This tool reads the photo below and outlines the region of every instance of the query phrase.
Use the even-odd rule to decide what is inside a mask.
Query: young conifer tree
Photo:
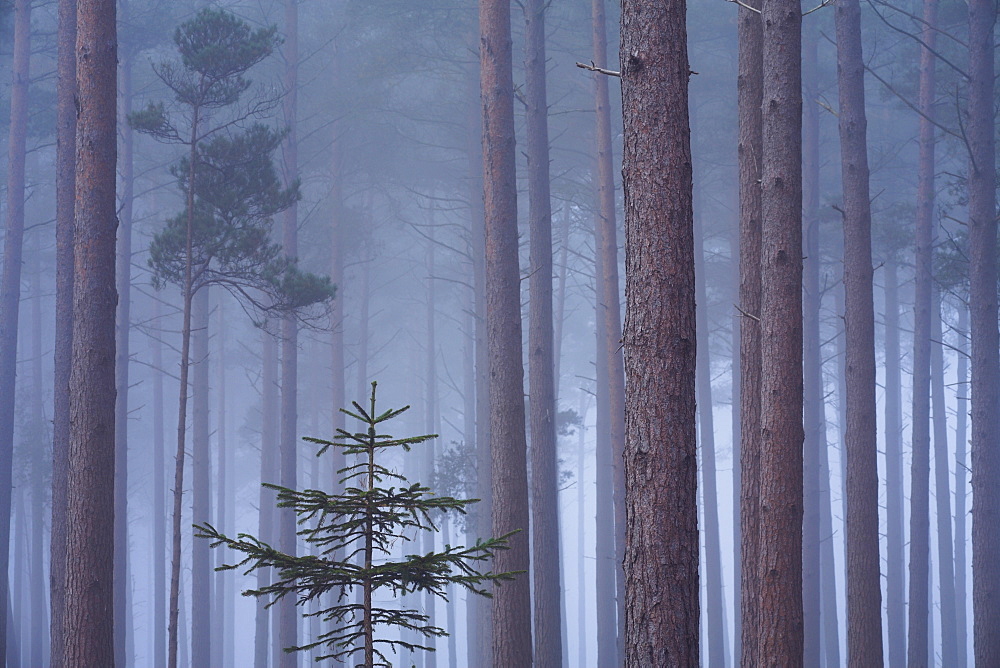
[[[435,514],[452,511],[464,515],[469,505],[479,500],[434,495],[428,487],[411,481],[383,465],[385,451],[399,447],[408,453],[410,448],[438,437],[431,435],[396,438],[380,431],[380,425],[404,413],[410,406],[376,413],[376,385],[374,381],[367,409],[353,401],[354,411],[340,411],[367,426],[365,431],[352,434],[341,428],[331,441],[312,438],[304,439],[321,446],[317,457],[333,447],[339,448],[345,460],[357,462],[339,470],[342,492],[331,494],[318,490],[297,491],[275,485],[265,485],[277,491],[279,507],[291,508],[298,517],[300,537],[315,546],[317,554],[287,555],[248,533],[230,539],[208,524],[197,526],[198,536],[212,540],[212,547],[223,545],[245,555],[239,562],[222,566],[216,570],[273,568],[279,573],[272,585],[243,592],[247,595],[274,597],[272,604],[286,595],[294,595],[297,604],[309,610],[304,616],[320,618],[328,627],[310,644],[284,649],[289,652],[323,647],[327,653],[315,660],[333,659],[345,662],[355,654],[363,654],[362,667],[392,666],[384,651],[434,650],[427,646],[387,636],[389,630],[407,631],[425,638],[448,636],[447,630],[434,625],[423,611],[380,603],[386,592],[399,602],[403,595],[416,593],[448,599],[448,587],[457,584],[476,594],[490,596],[485,587],[488,582],[512,580],[516,573],[481,572],[476,565],[490,561],[497,550],[506,549],[509,535],[477,541],[474,546],[446,546],[440,551],[393,557],[394,545],[409,543],[418,547],[421,532],[438,530]],[[362,591],[360,599],[353,593],[356,587]]]

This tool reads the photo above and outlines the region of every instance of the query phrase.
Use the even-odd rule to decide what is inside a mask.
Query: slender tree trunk
[[[45,481],[45,438],[48,432],[44,408],[42,363],[44,354],[42,348],[41,278],[39,233],[35,232],[32,253],[32,346],[31,350],[32,368],[32,420],[37,430],[38,439],[33,445],[31,456],[31,550],[29,587],[31,604],[31,615],[30,619],[31,637],[29,660],[31,666],[45,666],[45,660],[43,648],[48,645],[45,602],[45,565],[43,546],[45,526],[44,510],[47,495]]]
[[[586,523],[585,519],[586,509],[585,477],[586,457],[586,419],[590,404],[590,395],[586,392],[579,392],[580,398],[579,411],[581,422],[578,433],[578,453],[577,468],[578,472],[577,491],[577,523],[578,531],[577,550],[578,554],[577,567],[578,624],[579,666],[586,666],[588,657],[587,648],[589,639],[587,633],[587,605],[586,566],[587,562],[586,553]]]
[[[739,67],[738,104],[739,136],[738,144],[740,217],[739,225],[740,381],[740,539],[740,629],[740,663],[745,666],[756,665],[758,661],[757,629],[759,621],[759,582],[757,575],[760,547],[760,511],[759,506],[761,439],[761,326],[761,210],[763,70],[762,65],[762,22],[759,14],[742,6],[738,11]],[[759,7],[757,0],[750,0],[748,7]]]
[[[958,665],[958,650],[957,619],[950,483],[949,485],[950,463],[944,375],[943,330],[941,308],[942,304],[940,290],[935,285],[932,291],[931,334],[932,343],[930,364],[933,430],[936,514],[937,524],[939,606],[941,623],[941,663],[946,666]]]
[[[823,400],[820,324],[821,291],[820,286],[819,224],[820,174],[817,55],[818,32],[815,21],[809,21],[804,28],[806,36],[803,46],[803,220],[805,244],[803,250],[804,261],[803,322],[804,441],[803,456],[803,572],[802,576],[804,633],[803,640],[805,664],[819,666],[821,659],[821,565],[820,489],[823,484],[820,471],[820,449],[825,446],[825,404]]]
[[[846,440],[848,505],[846,542],[848,618],[848,665],[860,668],[882,666],[882,646],[878,487],[875,383],[876,379],[870,198],[860,7],[858,0],[840,0],[835,9],[837,44],[841,160],[844,206],[844,269],[846,342],[847,428]]]
[[[530,580],[526,573],[530,569],[526,441],[525,436],[521,339],[520,284],[518,261],[517,218],[510,11],[510,0],[481,0],[480,5],[480,45],[483,124],[483,164],[484,168],[486,313],[490,380],[490,435],[497,447],[492,449],[492,529],[495,537],[518,531],[509,539],[509,548],[494,555],[494,568],[497,572],[526,571],[514,580],[494,589],[493,610],[493,663],[497,666],[532,667],[532,628]]]
[[[732,510],[734,582],[733,590],[734,612],[734,630],[732,642],[732,662],[737,663],[742,660],[742,594],[743,582],[741,570],[741,545],[742,541],[740,495],[742,484],[741,453],[742,431],[740,413],[742,398],[741,386],[742,382],[740,364],[741,335],[740,331],[742,318],[738,311],[734,307],[731,328],[731,392],[730,396],[732,483]],[[732,277],[732,304],[740,304],[740,261],[739,257],[740,235],[739,215],[731,231],[730,246],[730,258]],[[736,208],[739,212],[739,197],[737,192],[736,201]]]
[[[567,202],[564,206],[560,234],[560,245],[558,267],[558,286],[555,299],[554,330],[553,338],[554,388],[557,408],[560,395],[561,364],[564,322],[565,324],[565,307],[567,299],[566,281],[568,270],[568,256],[570,232],[570,206]],[[567,649],[564,645],[564,657]]]
[[[66,539],[66,491],[70,426],[69,385],[71,360],[73,316],[74,228],[76,116],[75,100],[76,82],[76,0],[58,0],[57,62],[56,199],[56,300],[54,355],[52,478],[52,520],[50,538],[50,663],[52,668],[63,668],[63,630],[65,601]]]
[[[435,325],[436,294],[435,257],[435,231],[432,208],[430,212],[431,217],[428,229],[429,240],[426,259],[428,275],[427,280],[426,324],[425,411],[424,434],[438,434],[437,423],[438,408],[437,397],[437,349]],[[423,444],[423,460],[421,464],[421,477],[429,486],[435,475],[435,461],[436,439],[432,439]],[[428,617],[427,624],[435,625],[435,605],[437,597],[429,592],[425,594],[423,604],[424,612]],[[423,535],[423,553],[429,553],[435,550],[435,532],[425,531]],[[436,652],[423,652],[424,668],[436,668]],[[427,638],[423,643],[432,648],[436,647],[436,638]],[[448,518],[445,514],[440,517],[441,523],[447,523]]]
[[[127,575],[128,551],[128,410],[129,369],[130,349],[129,344],[131,301],[132,223],[134,188],[133,146],[134,134],[130,128],[123,128],[121,146],[122,192],[119,219],[117,270],[118,301],[116,335],[116,383],[117,391],[115,411],[115,574],[114,588],[115,604],[114,612],[115,626],[115,661],[118,666],[127,666],[130,658],[126,652],[127,638],[133,631],[126,593],[130,586]],[[126,51],[122,60],[120,70],[121,93],[120,97],[122,118],[127,118],[132,109],[132,56]],[[129,0],[119,0],[124,22],[129,20]]]
[[[886,482],[885,489],[887,526],[886,607],[888,665],[893,666],[904,665],[906,656],[905,575],[902,428],[899,322],[898,263],[895,256],[890,256],[885,263],[884,285],[885,297],[885,416]]]
[[[229,523],[227,515],[227,499],[230,493],[227,482],[228,474],[226,433],[225,352],[227,343],[225,339],[226,327],[222,299],[217,302],[219,329],[219,344],[217,352],[217,402],[216,435],[217,456],[216,473],[217,486],[214,525],[221,531],[227,530]],[[227,630],[230,625],[227,610],[229,599],[227,593],[230,571],[216,572],[213,568],[212,580],[209,586],[214,585],[213,599],[214,605],[212,617],[212,666],[228,665],[232,636]],[[220,567],[227,562],[224,550],[212,550],[216,567]]]
[[[958,666],[968,666],[967,636],[968,632],[967,607],[967,544],[966,540],[967,474],[968,365],[968,312],[966,304],[959,302],[958,307],[957,344],[956,423],[955,510],[955,548],[954,552],[956,603],[956,613]]]
[[[708,278],[705,265],[704,226],[703,218],[698,217],[694,227],[694,256],[696,279],[697,380],[698,422],[700,436],[703,495],[705,558],[704,573],[706,578],[707,648],[706,665],[726,665],[725,648],[726,628],[721,555],[717,481],[712,379],[709,339],[708,294]]]
[[[926,46],[921,48],[918,105],[921,115],[919,122],[919,150],[916,221],[914,335],[912,402],[912,451],[910,500],[908,626],[908,665],[913,668],[929,665],[927,620],[930,603],[928,587],[929,527],[930,380],[932,247],[932,222],[934,207],[935,142],[933,121],[935,90],[935,57],[933,51],[936,42],[937,0],[924,0],[922,40]]]
[[[282,321],[281,372],[280,480],[282,486],[289,489],[297,489],[298,340],[298,328],[294,317],[288,316]],[[285,0],[285,39],[283,53],[285,61],[284,86],[284,118],[288,131],[283,148],[285,182],[292,183],[298,174],[297,128],[298,90],[298,0]],[[297,645],[298,619],[294,597],[284,597],[276,604],[279,628],[279,643],[282,650]],[[279,524],[279,548],[284,554],[296,555],[296,517],[293,509],[282,509],[277,512]],[[283,251],[288,258],[298,258],[298,230],[297,205],[293,203],[284,213],[282,241]],[[297,653],[281,652],[278,664],[281,668],[294,668],[297,664]]]
[[[76,217],[73,344],[70,386],[72,415],[67,486],[67,527],[64,636],[65,666],[114,666],[113,635],[113,574],[114,546],[115,312],[116,142],[116,88],[117,44],[115,3],[108,0],[80,0],[78,7]]]
[[[263,486],[263,483],[276,483],[279,479],[277,407],[278,400],[277,377],[277,343],[271,335],[264,330],[263,338],[261,411],[262,415],[261,442],[261,462],[258,528],[262,540],[273,544],[275,536],[275,509],[276,497],[274,491]],[[257,599],[255,623],[255,668],[267,668],[270,655],[268,640],[273,636],[271,625],[277,622],[271,616],[264,599]],[[257,569],[257,589],[271,584],[271,569]]]
[[[193,297],[191,345],[193,380],[191,393],[192,409],[192,524],[211,522],[211,465],[209,415],[209,313],[210,309],[209,288],[205,285]],[[191,575],[192,597],[191,620],[191,652],[192,668],[207,668],[211,665],[212,627],[212,574],[209,540],[193,538]],[[192,529],[192,536],[197,532]]]
[[[546,89],[545,13],[546,4],[543,0],[528,0],[524,3],[525,29],[525,57],[530,248],[528,349],[531,446],[531,486],[533,584],[534,654],[536,664],[541,668],[562,668],[559,504],[558,499],[558,462],[555,417],[557,411],[555,394],[552,286],[553,272],[549,160],[548,107]]]
[[[598,204],[596,251],[600,258],[597,277],[597,318],[601,321],[599,345],[604,351],[598,355],[598,363],[605,366],[605,386],[598,388],[598,397],[605,399],[605,408],[598,410],[598,419],[606,422],[606,426],[599,426],[598,430],[608,440],[603,449],[611,452],[597,454],[602,461],[610,460],[611,474],[611,494],[598,492],[598,504],[613,499],[613,530],[614,544],[612,551],[614,581],[603,589],[615,598],[614,614],[609,605],[598,624],[600,630],[606,625],[608,629],[599,632],[599,665],[607,665],[608,660],[620,665],[624,660],[625,579],[623,567],[626,538],[626,516],[624,462],[625,440],[625,396],[619,276],[618,271],[618,251],[610,101],[606,76],[594,73],[594,86],[596,121]],[[604,0],[592,0],[592,20],[594,61],[603,67],[608,63]],[[609,644],[612,632],[615,643],[613,656]],[[604,531],[598,533],[598,541],[607,540],[604,536]],[[605,610],[605,603],[598,602],[598,610]],[[602,652],[601,644],[609,649]],[[598,568],[602,568],[599,556]]]
[[[764,0],[762,4],[763,42],[763,127],[761,301],[761,424],[759,557],[757,575],[760,581],[757,655],[770,665],[797,665],[803,662],[802,573],[802,460],[803,430],[802,328],[801,55],[801,8],[796,0]]]
[[[995,81],[995,40],[996,4],[988,0],[969,0],[969,95],[966,134],[970,151],[969,182],[971,354],[973,531],[973,589],[975,664],[979,666],[1000,665],[1000,568],[996,560],[1000,549],[1000,496],[995,489],[1000,470],[997,444],[1000,438],[1000,341],[998,336],[997,277],[997,223],[995,202],[996,176],[994,101]]]
[[[7,212],[5,232],[3,272],[0,281],[0,598],[8,597],[9,577],[10,522],[12,505],[12,471],[14,434],[17,346],[24,226],[26,140],[27,136],[30,42],[31,0],[17,0],[14,4],[14,37],[8,149]],[[7,655],[6,634],[0,634],[0,664]],[[0,609],[0,628],[6,628],[6,609]]]
[[[625,666],[693,666],[699,664],[699,555],[695,411],[696,325],[690,129],[688,114],[688,67],[685,1],[677,0],[654,4],[625,0],[622,7],[620,55],[624,129],[623,176],[625,199],[627,321],[624,340],[626,363],[626,468],[627,546],[625,557]]]
[[[164,372],[161,337],[163,329],[160,300],[154,300],[154,321],[159,331],[150,340],[154,371],[153,378],[153,458],[152,462],[153,492],[153,566],[154,570],[153,585],[153,647],[152,664],[156,667],[164,665],[166,658],[166,603],[165,599],[166,589],[166,540],[165,473],[167,466],[165,455],[164,430],[164,397],[163,378]]]

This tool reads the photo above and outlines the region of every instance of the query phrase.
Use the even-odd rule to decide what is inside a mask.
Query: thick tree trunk
[[[803,428],[802,330],[801,53],[801,8],[796,0],[764,0],[762,4],[763,40],[763,127],[761,301],[761,425],[759,551],[757,574],[760,584],[757,652],[762,661],[775,665],[795,665],[803,662],[802,573],[802,462]]]
[[[69,385],[72,343],[73,311],[74,232],[76,113],[75,103],[76,79],[76,0],[58,0],[56,139],[56,276],[53,409],[52,484],[52,518],[50,538],[50,665],[54,668],[63,668],[63,626],[65,598],[66,538],[66,483],[68,464],[70,405]]]
[[[530,253],[528,350],[531,463],[531,506],[533,579],[534,659],[539,668],[562,668],[562,627],[557,443],[555,419],[557,408],[555,395],[552,285],[553,261],[550,190],[548,116],[546,84],[545,13],[547,3],[542,0],[527,0],[524,4],[525,28],[525,96],[526,102]]]
[[[821,545],[820,490],[823,485],[820,470],[820,449],[826,446],[825,431],[825,404],[823,400],[820,324],[821,291],[820,282],[819,224],[820,174],[818,95],[817,48],[818,37],[815,20],[806,24],[803,48],[803,215],[804,238],[803,343],[804,420],[803,479],[803,624],[804,664],[819,666],[821,657]]]
[[[973,539],[973,591],[975,662],[977,666],[1000,665],[1000,563],[996,560],[1000,549],[1000,495],[995,488],[1000,472],[1000,415],[1000,337],[998,333],[997,280],[997,250],[995,125],[994,108],[995,75],[994,71],[996,4],[990,0],[969,0],[969,94],[966,134],[970,151],[968,184],[969,202],[971,349]]]
[[[26,138],[27,134],[30,49],[31,0],[17,0],[14,4],[14,52],[11,90],[8,150],[7,210],[4,244],[3,272],[0,281],[0,599],[7,599],[9,586],[10,523],[12,504],[12,472],[14,433],[17,344],[24,227]],[[7,655],[6,634],[0,634],[0,664]],[[0,630],[7,627],[5,608],[0,610]]]
[[[117,280],[118,302],[116,332],[116,385],[117,391],[115,411],[115,577],[114,585],[115,653],[116,665],[125,667],[129,662],[126,639],[133,633],[127,591],[130,586],[127,575],[128,551],[128,433],[129,345],[131,302],[132,223],[134,188],[133,146],[134,134],[129,127],[122,130],[121,152],[122,192],[120,204],[117,267]],[[132,109],[132,56],[126,52],[121,62],[121,116],[127,119]],[[128,20],[129,0],[120,0],[124,21]]]
[[[950,463],[946,409],[943,344],[942,305],[940,290],[935,285],[932,291],[931,338],[932,343],[930,364],[933,432],[935,491],[937,529],[939,606],[941,625],[941,664],[945,666],[958,665],[956,597],[953,552],[953,539],[950,482]]]
[[[625,559],[625,666],[691,666],[699,664],[699,555],[695,413],[696,325],[691,153],[688,111],[688,67],[685,2],[676,0],[655,4],[626,0],[622,7],[620,63],[621,67],[624,131],[623,177],[625,197],[626,265],[626,323],[624,341],[626,364],[626,468],[627,544]]]
[[[206,285],[194,295],[192,307],[191,360],[193,379],[191,391],[192,415],[192,524],[200,524],[213,521],[211,514],[211,466],[209,412],[209,309],[209,289]],[[215,575],[212,571],[209,541],[192,537],[191,583],[193,596],[191,612],[191,652],[192,668],[207,668],[211,665],[212,581]],[[197,532],[192,529],[192,536]]]
[[[760,317],[761,299],[761,208],[763,71],[762,66],[762,26],[760,14],[742,7],[738,10],[739,68],[738,81],[739,236],[740,386],[740,541],[738,565],[740,573],[740,633],[738,642],[741,666],[757,665],[757,630],[759,615],[759,582],[757,576],[757,565],[759,558],[759,501],[761,433],[760,429],[761,337]],[[759,6],[759,0],[750,0],[749,6]]]
[[[288,316],[281,323],[281,404],[280,449],[280,484],[287,489],[297,489],[298,340],[298,327],[294,317]],[[285,62],[284,85],[284,120],[288,130],[283,148],[285,184],[291,184],[298,175],[297,127],[298,87],[298,0],[285,0],[285,24],[283,53]],[[294,598],[285,596],[276,604],[279,634],[279,645],[282,650],[297,645],[298,617]],[[279,525],[279,548],[284,554],[296,555],[296,517],[293,509],[279,509],[277,513]],[[290,258],[298,258],[297,205],[293,203],[283,214],[282,244],[285,255]],[[281,651],[278,668],[294,668],[297,664],[297,654]]]
[[[108,0],[80,0],[78,5],[76,225],[73,346],[70,385],[72,415],[67,486],[67,527],[64,638],[65,666],[114,666],[113,621],[114,500],[115,306],[116,149],[116,84],[117,48],[115,3]]]
[[[915,253],[914,349],[913,357],[910,500],[908,621],[907,663],[912,668],[929,665],[927,624],[930,599],[928,588],[929,548],[930,361],[931,334],[930,327],[932,268],[932,222],[934,207],[935,138],[933,121],[935,90],[935,57],[932,52],[936,41],[937,0],[924,0],[922,39],[927,46],[921,48],[918,105],[921,115],[919,122],[919,145]]]
[[[884,277],[885,305],[885,416],[886,485],[885,490],[887,523],[886,528],[887,561],[886,566],[886,608],[888,665],[893,666],[904,665],[906,657],[906,616],[905,597],[906,585],[903,474],[901,380],[900,363],[901,358],[898,283],[898,259],[893,256],[886,260]]]
[[[846,542],[848,632],[848,665],[863,668],[882,666],[882,649],[878,487],[875,384],[876,380],[870,197],[860,7],[858,0],[840,0],[835,9],[837,45],[841,163],[844,205],[843,209],[847,411],[846,455],[847,459],[847,522]]]
[[[493,559],[495,572],[526,571],[516,579],[493,589],[493,665],[532,667],[532,633],[530,577],[528,496],[521,341],[520,287],[517,233],[517,202],[514,135],[512,62],[509,0],[482,0],[480,7],[480,46],[483,125],[483,175],[485,214],[485,252],[486,320],[489,356],[490,394],[490,439],[498,446],[492,449],[492,529],[495,537],[518,531],[509,540],[510,549],[498,552]]]

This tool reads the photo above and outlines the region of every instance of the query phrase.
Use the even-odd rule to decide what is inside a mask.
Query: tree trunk
[[[211,465],[209,415],[209,291],[207,286],[200,289],[193,298],[191,345],[193,380],[191,392],[192,414],[192,524],[200,524],[212,521],[211,512]],[[215,574],[211,571],[210,545],[208,540],[192,538],[191,583],[192,591],[191,626],[191,652],[192,668],[207,668],[211,665],[212,581]],[[192,536],[197,532],[192,528]]]
[[[116,272],[118,297],[116,336],[116,385],[117,391],[115,411],[115,572],[114,580],[115,658],[116,665],[124,667],[130,663],[126,648],[126,639],[133,631],[131,624],[132,617],[126,593],[130,585],[127,575],[127,564],[129,559],[128,540],[128,402],[130,349],[129,345],[131,300],[132,225],[134,186],[133,146],[134,134],[130,128],[123,128],[121,146],[122,192],[119,219],[118,251]],[[121,63],[121,116],[127,119],[132,109],[132,56],[126,51]],[[127,22],[129,15],[129,0],[120,0],[123,21]]]
[[[545,11],[547,4],[542,0],[528,0],[524,3],[525,29],[525,93],[526,105],[530,251],[528,344],[531,451],[531,506],[533,579],[534,659],[539,668],[562,668],[559,501],[558,496],[558,461],[555,419],[557,408],[555,395],[552,284],[553,273],[549,159],[548,108],[546,88]]]
[[[480,5],[480,45],[483,124],[483,164],[484,168],[486,315],[490,381],[490,439],[498,446],[492,449],[492,532],[497,537],[517,531],[509,540],[509,548],[494,555],[495,572],[526,571],[513,581],[494,588],[493,611],[493,665],[532,667],[532,631],[530,577],[528,497],[521,340],[520,283],[518,255],[512,64],[509,0],[481,0]]]
[[[586,418],[590,405],[590,395],[586,392],[580,392],[579,412],[581,423],[578,428],[577,493],[577,529],[578,533],[577,548],[577,559],[578,632],[577,643],[579,647],[579,666],[587,666],[587,647],[589,639],[587,635],[587,605],[586,566],[587,562],[586,553],[586,522],[585,518],[586,510],[585,476],[586,456]]]
[[[17,342],[24,229],[25,171],[30,53],[31,0],[17,0],[14,4],[14,37],[8,149],[7,216],[5,232],[3,272],[0,281],[0,599],[8,597],[9,579],[10,520],[12,505],[12,467],[14,447]],[[6,634],[0,634],[0,664],[7,655]],[[6,628],[6,609],[0,609],[0,628]]]
[[[76,225],[73,346],[70,385],[72,415],[67,486],[67,527],[64,636],[65,666],[114,666],[113,621],[114,499],[115,306],[116,148],[116,83],[117,49],[115,4],[107,0],[80,0],[78,5]]]
[[[222,300],[218,300],[216,307],[218,311],[219,346],[217,352],[217,371],[216,462],[216,508],[214,516],[214,525],[221,531],[226,531],[229,524],[227,515],[228,497],[231,492],[227,487],[233,483],[227,483],[228,474],[226,434],[225,353],[227,342],[223,334],[227,331]],[[232,634],[227,632],[228,622],[227,608],[230,601],[227,592],[231,571],[215,572],[214,568],[210,585],[213,589],[212,634],[213,639],[211,666],[229,665],[228,657],[231,646]],[[224,550],[213,550],[214,567],[222,567],[227,561]]]
[[[757,576],[757,564],[759,559],[760,519],[759,499],[761,434],[760,430],[761,336],[761,204],[762,142],[762,26],[760,14],[742,6],[738,11],[739,63],[738,88],[739,239],[740,367],[740,490],[740,541],[738,566],[740,573],[740,633],[738,640],[740,663],[746,667],[758,663],[757,634],[759,615],[759,582]],[[759,0],[749,0],[748,7],[759,6]]]
[[[893,666],[904,665],[906,656],[905,555],[901,389],[899,324],[898,261],[894,256],[885,261],[885,392],[886,511],[887,520],[886,607],[888,665]]]
[[[757,573],[760,582],[757,656],[771,665],[795,665],[803,662],[802,573],[802,462],[803,428],[802,328],[801,55],[801,8],[796,0],[764,0],[762,4],[763,42],[763,135],[761,293],[761,423],[759,559]]]
[[[940,289],[935,285],[932,291],[931,332],[932,349],[930,359],[936,511],[937,526],[939,606],[941,625],[941,664],[945,666],[958,665],[956,592],[954,571],[951,496],[949,480],[950,468],[944,373],[943,333]]]
[[[933,121],[935,90],[935,57],[932,52],[936,41],[937,0],[924,0],[922,40],[926,45],[920,49],[919,106],[919,145],[915,253],[915,285],[912,404],[912,452],[910,498],[908,624],[908,665],[914,668],[929,665],[927,620],[930,603],[928,587],[929,527],[930,377],[930,323],[932,268],[932,220],[934,209],[935,142]]]
[[[263,354],[262,358],[261,401],[262,420],[261,433],[261,458],[258,527],[260,539],[273,544],[275,537],[276,496],[273,490],[264,487],[263,483],[275,483],[279,480],[278,435],[277,341],[265,330],[262,334]],[[259,597],[256,601],[255,634],[255,668],[267,668],[270,656],[269,640],[272,636],[271,627],[276,621],[271,616],[266,600]],[[271,568],[259,568],[257,572],[256,585],[259,589],[271,583]]]
[[[69,386],[72,343],[73,311],[75,164],[76,124],[75,92],[76,88],[76,0],[58,0],[56,140],[56,279],[54,357],[52,474],[52,520],[50,534],[50,664],[52,668],[63,668],[63,630],[65,601],[66,539],[66,491],[70,426]]]
[[[956,421],[955,511],[955,548],[954,553],[955,575],[958,666],[968,666],[967,636],[968,632],[967,607],[967,526],[966,522],[967,504],[967,472],[968,366],[968,315],[967,304],[958,303],[957,348]]]
[[[602,323],[598,328],[600,336],[598,344],[604,351],[597,356],[598,364],[604,364],[604,386],[598,388],[598,399],[604,398],[604,407],[598,409],[598,419],[606,425],[598,425],[598,432],[606,441],[598,455],[599,461],[610,461],[611,489],[603,493],[598,491],[598,504],[613,499],[613,533],[598,531],[598,541],[609,540],[613,534],[614,544],[610,552],[613,565],[614,580],[606,589],[615,599],[614,611],[599,600],[597,605],[599,612],[606,609],[598,623],[599,665],[606,665],[610,662],[621,665],[624,660],[625,587],[623,566],[626,540],[626,517],[624,464],[625,436],[625,396],[618,256],[617,230],[610,101],[606,76],[594,73],[597,156],[598,214],[596,229],[596,252],[599,256],[597,279],[597,317]],[[592,0],[592,20],[594,61],[603,67],[608,63],[604,0]],[[615,642],[613,655],[608,644],[612,633]],[[597,568],[602,568],[599,554]],[[607,647],[608,651],[601,651],[601,645]]]
[[[48,432],[44,407],[42,331],[42,315],[41,310],[42,280],[40,264],[41,250],[39,239],[40,234],[35,232],[32,253],[32,342],[31,354],[32,364],[31,413],[37,436],[31,452],[31,549],[29,589],[31,614],[30,620],[31,638],[29,660],[31,666],[45,666],[44,648],[48,645],[45,602],[45,565],[43,541],[46,524],[44,516],[44,509],[47,499],[44,436]]]
[[[820,449],[825,447],[825,405],[823,398],[822,360],[820,330],[820,312],[821,306],[819,234],[820,170],[817,51],[818,33],[815,20],[805,25],[806,37],[803,46],[803,214],[804,239],[803,342],[804,421],[803,479],[803,617],[804,627],[803,640],[805,664],[819,666],[821,661],[821,563],[820,490],[823,484],[820,471]]]
[[[973,591],[975,662],[977,666],[1000,665],[1000,568],[996,556],[1000,551],[1000,496],[995,489],[1000,470],[997,445],[1000,436],[1000,340],[998,336],[997,277],[997,227],[995,202],[996,176],[994,101],[995,81],[994,71],[996,4],[988,0],[969,0],[969,95],[966,134],[970,151],[969,182],[971,354],[973,532]]]
[[[166,543],[165,472],[169,468],[165,456],[164,429],[164,396],[163,381],[164,371],[161,339],[163,324],[160,301],[154,300],[154,314],[153,319],[159,331],[150,338],[150,343],[154,370],[153,379],[153,456],[152,462],[153,492],[153,555],[152,559],[154,572],[153,583],[153,649],[152,662],[154,666],[162,666],[166,659],[166,607],[165,603],[166,585]]]
[[[435,224],[433,218],[434,209],[430,209],[431,218],[427,233],[429,237],[426,261],[427,265],[426,341],[425,394],[424,434],[439,434],[437,418],[438,414],[437,391],[437,349],[435,325],[436,292],[435,259]],[[435,454],[437,439],[432,439],[423,444],[420,478],[424,484],[431,485],[435,475]],[[436,596],[427,591],[424,597],[423,606],[424,612],[428,617],[427,624],[434,625]],[[425,554],[433,552],[435,548],[435,531],[425,531],[422,536],[423,542],[422,549]],[[423,652],[424,668],[436,668],[436,652]],[[424,640],[423,645],[436,648],[436,638],[431,637]],[[440,517],[440,522],[447,523],[449,518],[443,513]]]
[[[848,665],[863,668],[882,666],[881,591],[879,543],[879,521],[875,384],[876,380],[870,197],[860,7],[858,0],[840,0],[835,9],[837,45],[841,163],[844,205],[843,221],[846,348],[847,430],[845,447],[847,459],[847,522],[846,543],[848,624]]]
[[[281,381],[280,484],[287,489],[297,489],[298,338],[298,326],[293,316],[287,316],[281,324]],[[285,184],[291,184],[298,176],[297,130],[298,85],[298,0],[286,0],[284,4],[285,29],[283,54],[285,62],[283,112],[288,132],[283,147]],[[279,645],[282,650],[297,645],[298,617],[294,598],[286,596],[276,603],[279,633]],[[277,513],[279,525],[279,550],[288,555],[296,555],[296,517],[293,509],[279,509]],[[293,203],[284,213],[282,241],[284,255],[294,260],[298,254],[297,226],[297,205]],[[297,654],[281,651],[278,663],[279,668],[294,668],[297,664]]]
[[[627,543],[625,558],[625,666],[691,666],[699,664],[699,555],[695,410],[696,326],[691,154],[688,109],[688,67],[685,2],[678,0],[655,4],[626,0],[622,7],[620,54],[624,129],[623,176],[625,199],[627,321],[624,340],[626,364],[626,469]]]

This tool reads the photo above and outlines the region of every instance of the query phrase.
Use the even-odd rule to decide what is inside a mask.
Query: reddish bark
[[[624,130],[623,178],[625,198],[626,262],[626,322],[624,342],[626,365],[626,468],[627,541],[625,559],[625,666],[687,666],[699,664],[699,542],[697,522],[697,462],[695,420],[696,326],[691,155],[688,109],[688,67],[684,0],[651,4],[634,0],[623,2],[620,51]]]
[[[116,85],[117,49],[115,3],[108,0],[80,0],[78,4],[77,63],[77,104],[76,225],[73,344],[70,385],[71,403],[71,430],[67,487],[67,557],[64,632],[64,662],[70,666],[114,666],[113,639],[114,486],[115,311],[117,298],[115,287],[116,168]]]

